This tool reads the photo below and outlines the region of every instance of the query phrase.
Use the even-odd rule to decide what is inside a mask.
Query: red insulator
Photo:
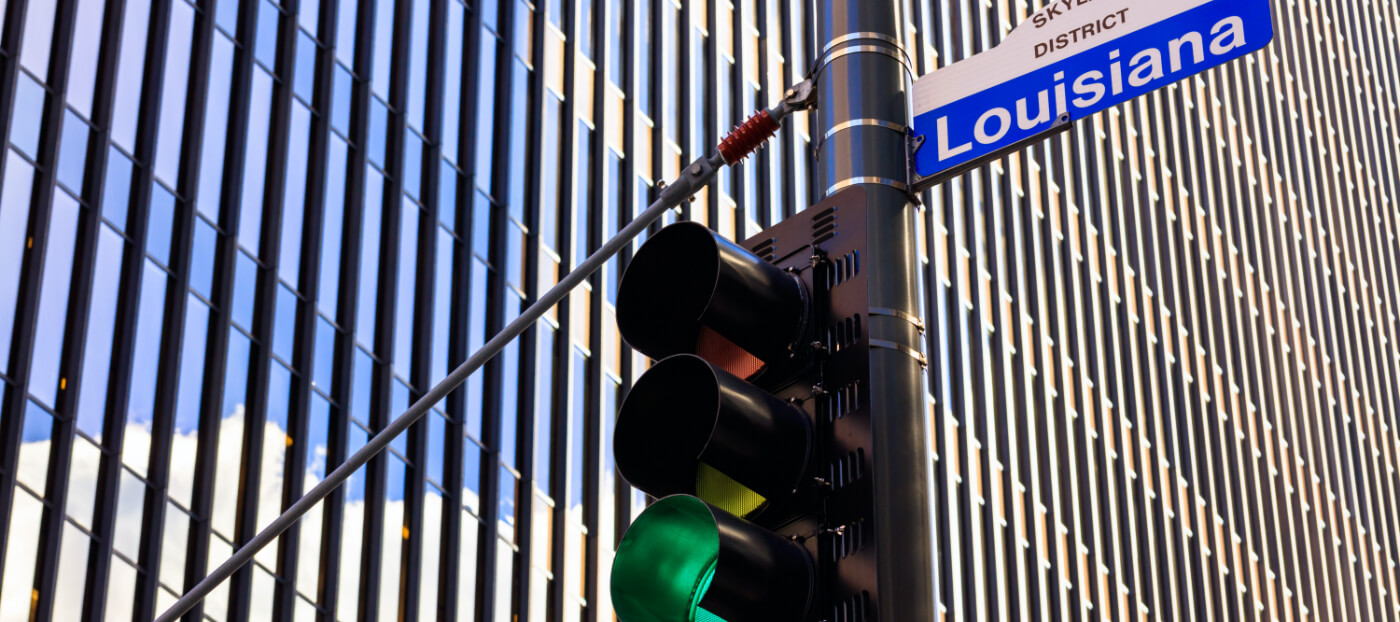
[[[735,129],[718,145],[718,149],[727,164],[732,165],[737,163],[753,153],[774,136],[781,126],[770,114],[767,110],[761,110]]]

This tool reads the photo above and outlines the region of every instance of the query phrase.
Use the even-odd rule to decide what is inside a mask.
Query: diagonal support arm
[[[155,622],[174,622],[189,611],[216,587],[252,560],[255,554],[281,535],[395,439],[420,419],[432,408],[572,292],[578,286],[669,210],[678,206],[712,181],[722,167],[734,165],[763,144],[770,134],[757,141],[751,136],[728,137],[724,145],[741,144],[742,152],[729,151],[730,158],[719,154],[706,158],[702,157],[684,169],[680,178],[664,188],[661,197],[527,309],[514,321],[488,342],[351,456],[222,564],[185,594]],[[764,112],[777,124],[793,112],[812,107],[811,86],[809,81],[794,88],[783,101]]]

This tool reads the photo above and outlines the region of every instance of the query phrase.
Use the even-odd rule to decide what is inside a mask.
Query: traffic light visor
[[[646,510],[628,530],[617,551],[613,567],[611,585],[613,605],[623,622],[693,622],[715,618],[702,612],[699,605],[715,575],[719,553],[719,535],[715,520],[704,503],[694,497],[674,496],[661,500]]]
[[[787,495],[798,488],[811,455],[812,433],[810,421],[803,411],[694,355],[678,355],[657,363],[639,379],[622,404],[614,433],[614,456],[619,471],[634,486],[658,498],[676,494],[696,495],[737,515],[747,515],[763,503],[763,499]]]
[[[767,363],[787,359],[805,327],[807,302],[799,279],[695,222],[673,224],[651,238],[631,261],[617,292],[617,319],[620,332],[630,346],[656,360],[679,354],[696,354],[702,328],[708,328],[751,355]]]
[[[811,605],[815,573],[810,555],[803,546],[718,509],[694,497],[679,495],[661,499],[640,515],[625,534],[614,559],[611,581],[613,606],[621,622],[798,622],[805,619]]]

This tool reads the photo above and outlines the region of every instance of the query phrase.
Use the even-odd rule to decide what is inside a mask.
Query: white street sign
[[[1000,45],[988,51],[920,78],[914,85],[914,133],[925,139],[915,158],[915,173],[924,179],[972,164],[1043,135],[1062,125],[1064,117],[1075,121],[1264,48],[1274,38],[1269,0],[1057,0],[1016,27]]]

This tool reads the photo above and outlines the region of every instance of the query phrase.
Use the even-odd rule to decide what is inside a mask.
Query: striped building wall
[[[0,620],[150,620],[642,209],[656,186],[804,74],[815,58],[812,3],[764,0],[0,0]],[[1080,123],[1067,135],[974,173],[924,196],[930,415],[935,433],[937,598],[951,619],[1400,620],[1396,580],[1400,393],[1397,104],[1400,6],[1389,0],[1319,0],[1277,4],[1278,39],[1268,51]],[[619,342],[612,310],[623,255],[205,603],[199,615],[212,620],[609,620],[608,573],[612,546],[646,500],[617,477],[610,458],[612,413],[646,362]],[[809,121],[799,116],[771,148],[700,195],[681,215],[743,238],[815,202]],[[906,2],[909,48],[922,74],[992,46],[1040,2]]]
[[[1278,620],[1383,620],[1400,618],[1396,563],[1399,543],[1400,351],[1396,341],[1400,138],[1397,134],[1397,7],[1393,2],[1276,2],[1276,41],[1262,53],[1077,124],[1070,133],[935,191],[927,213],[932,398],[937,450],[939,596],[949,619]],[[1033,8],[1015,3],[954,3],[921,15],[920,57],[931,65],[958,60],[992,44]]]

